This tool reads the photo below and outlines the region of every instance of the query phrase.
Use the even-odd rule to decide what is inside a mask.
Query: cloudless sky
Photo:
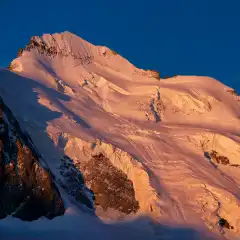
[[[93,44],[106,45],[125,57],[138,67],[146,69],[156,69],[163,75],[183,74],[188,75],[206,75],[211,76],[240,91],[240,0],[42,0],[38,1],[30,0],[0,0],[0,67],[6,67],[16,56],[18,49],[25,46],[33,35],[41,35],[45,33],[52,33],[66,31],[70,31],[80,36]]]

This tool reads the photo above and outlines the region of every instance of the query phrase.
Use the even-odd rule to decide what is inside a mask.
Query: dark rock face
[[[62,160],[60,166],[60,172],[62,179],[58,182],[66,191],[71,196],[81,204],[83,204],[90,209],[94,210],[100,206],[105,212],[109,209],[113,209],[125,214],[136,213],[139,209],[139,204],[135,197],[135,193],[133,183],[128,179],[127,175],[120,170],[113,166],[109,159],[105,157],[101,152],[100,154],[93,156],[88,162],[80,163],[74,163],[69,157],[65,156]]]
[[[217,151],[213,150],[209,152],[204,152],[204,156],[216,167],[218,166],[216,164],[226,165],[228,166],[235,167],[239,168],[240,166],[239,164],[231,164],[231,162],[227,157],[220,155],[219,154]]]
[[[95,205],[99,205],[105,210],[111,208],[117,210],[126,214],[135,213],[138,211],[139,207],[138,201],[136,201],[134,188],[132,182],[128,179],[127,175],[112,165],[109,159],[105,157],[101,152],[100,154],[93,156],[91,160],[82,168],[83,175],[86,183],[95,194]]]
[[[216,163],[225,165],[229,165],[230,163],[230,161],[227,157],[219,155],[217,152],[213,150],[214,151],[211,151],[209,155],[210,155],[211,159],[215,161]]]
[[[60,168],[60,173],[62,177],[63,178],[58,180],[59,183],[71,197],[75,198],[78,202],[86,206],[90,209],[94,210],[94,198],[95,200],[94,194],[91,190],[86,187],[82,174],[76,167],[72,159],[66,156],[63,156],[65,157],[61,159]]]
[[[64,206],[59,192],[52,180],[50,172],[40,166],[39,161],[40,157],[29,136],[22,131],[18,123],[11,112],[0,98],[0,218],[3,218],[9,215],[28,221],[35,220],[42,216],[44,216],[50,219],[64,213]]]
[[[226,219],[222,218],[220,218],[219,221],[219,225],[222,227],[229,229],[234,229],[234,227],[230,225],[228,221]]]

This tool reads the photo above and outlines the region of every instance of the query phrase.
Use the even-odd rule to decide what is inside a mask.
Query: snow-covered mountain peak
[[[65,56],[63,57],[71,56],[76,58],[81,56],[76,56],[75,54],[79,53],[79,55],[83,55],[92,56],[93,54],[91,51],[91,46],[93,49],[93,45],[89,43],[81,38],[69,32],[62,32],[64,33],[47,34],[43,34],[43,36],[33,36],[30,41],[23,50],[28,51],[35,49],[41,54],[45,54],[52,57],[53,57],[57,55]],[[21,52],[19,55],[21,56]]]
[[[89,58],[89,60],[93,58],[94,52],[94,46],[81,38],[71,33],[67,32],[65,32],[58,34],[45,34],[41,37],[37,36],[32,37],[30,43],[24,48],[28,51],[32,51],[31,50],[36,48],[40,55],[41,54],[46,55],[51,57],[55,57],[58,55],[62,57],[71,57],[74,59],[80,59]]]
[[[41,37],[33,37],[28,45],[10,65],[10,71],[0,70],[0,93],[9,108],[13,111],[21,125],[29,134],[31,138],[48,163],[62,194],[71,200],[66,207],[76,206],[81,208],[83,204],[93,213],[106,221],[132,218],[145,214],[158,223],[166,221],[176,224],[193,225],[195,229],[204,226],[215,233],[222,234],[223,230],[219,222],[225,220],[227,237],[240,233],[239,167],[240,163],[240,97],[229,87],[210,77],[190,76],[176,76],[166,79],[160,78],[160,74],[155,71],[139,69],[118,54],[104,46],[95,46],[71,33],[66,32],[59,34],[46,34]],[[154,226],[154,237],[164,234]]]
[[[59,61],[68,59],[74,66],[91,64],[93,61],[97,62],[102,65],[107,64],[107,63],[111,65],[112,59],[114,57],[120,59],[131,66],[133,66],[130,63],[115,52],[106,47],[102,46],[96,46],[73,34],[69,32],[62,32],[64,33],[49,34],[45,34],[42,36],[36,36],[32,37],[29,43],[25,48],[21,48],[18,53],[18,58],[14,61],[12,63],[10,68],[21,72],[24,65],[24,70],[26,70],[25,61],[30,58],[40,62],[55,58]]]
[[[70,88],[80,86],[86,86],[86,84],[90,90],[107,79],[97,73],[104,71],[106,76],[110,74],[115,76],[121,74],[125,79],[134,80],[135,75],[135,82],[139,73],[141,78],[143,74],[152,77],[158,77],[158,73],[151,71],[145,71],[135,68],[132,64],[115,52],[108,48],[103,46],[96,46],[69,32],[57,34],[45,34],[41,37],[37,36],[31,38],[30,42],[24,49],[20,49],[17,58],[10,64],[9,69],[16,72],[25,77],[28,77],[37,80],[54,89],[65,86]]]

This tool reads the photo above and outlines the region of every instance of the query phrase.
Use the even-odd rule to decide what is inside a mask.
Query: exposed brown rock
[[[212,150],[209,155],[210,155],[211,159],[217,163],[219,164],[228,165],[230,164],[230,161],[227,157],[219,155],[216,151]]]
[[[50,172],[40,166],[38,154],[35,151],[28,138],[21,130],[19,125],[9,109],[4,104],[1,99],[0,104],[2,113],[0,119],[0,218],[5,218],[8,214],[21,219],[29,221],[35,220],[42,216],[49,218],[64,214],[64,206],[60,194],[53,181]],[[3,120],[7,118],[7,122]]]
[[[112,208],[121,212],[128,214],[137,212],[139,208],[139,204],[135,197],[135,193],[133,183],[128,179],[127,175],[112,165],[109,159],[105,157],[101,152],[100,154],[93,156],[91,160],[82,168],[84,178],[86,182],[90,189],[94,192],[95,198],[95,204],[101,206],[105,210]]]

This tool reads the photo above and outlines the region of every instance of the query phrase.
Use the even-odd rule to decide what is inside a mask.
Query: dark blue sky
[[[46,33],[53,33],[68,30],[95,44],[108,46],[118,52],[140,68],[159,70],[162,75],[184,74],[207,75],[214,77],[235,88],[240,92],[240,0],[120,0],[43,0],[39,1],[27,0],[0,0],[0,66],[7,66],[16,55],[19,48],[25,46],[31,36]]]

